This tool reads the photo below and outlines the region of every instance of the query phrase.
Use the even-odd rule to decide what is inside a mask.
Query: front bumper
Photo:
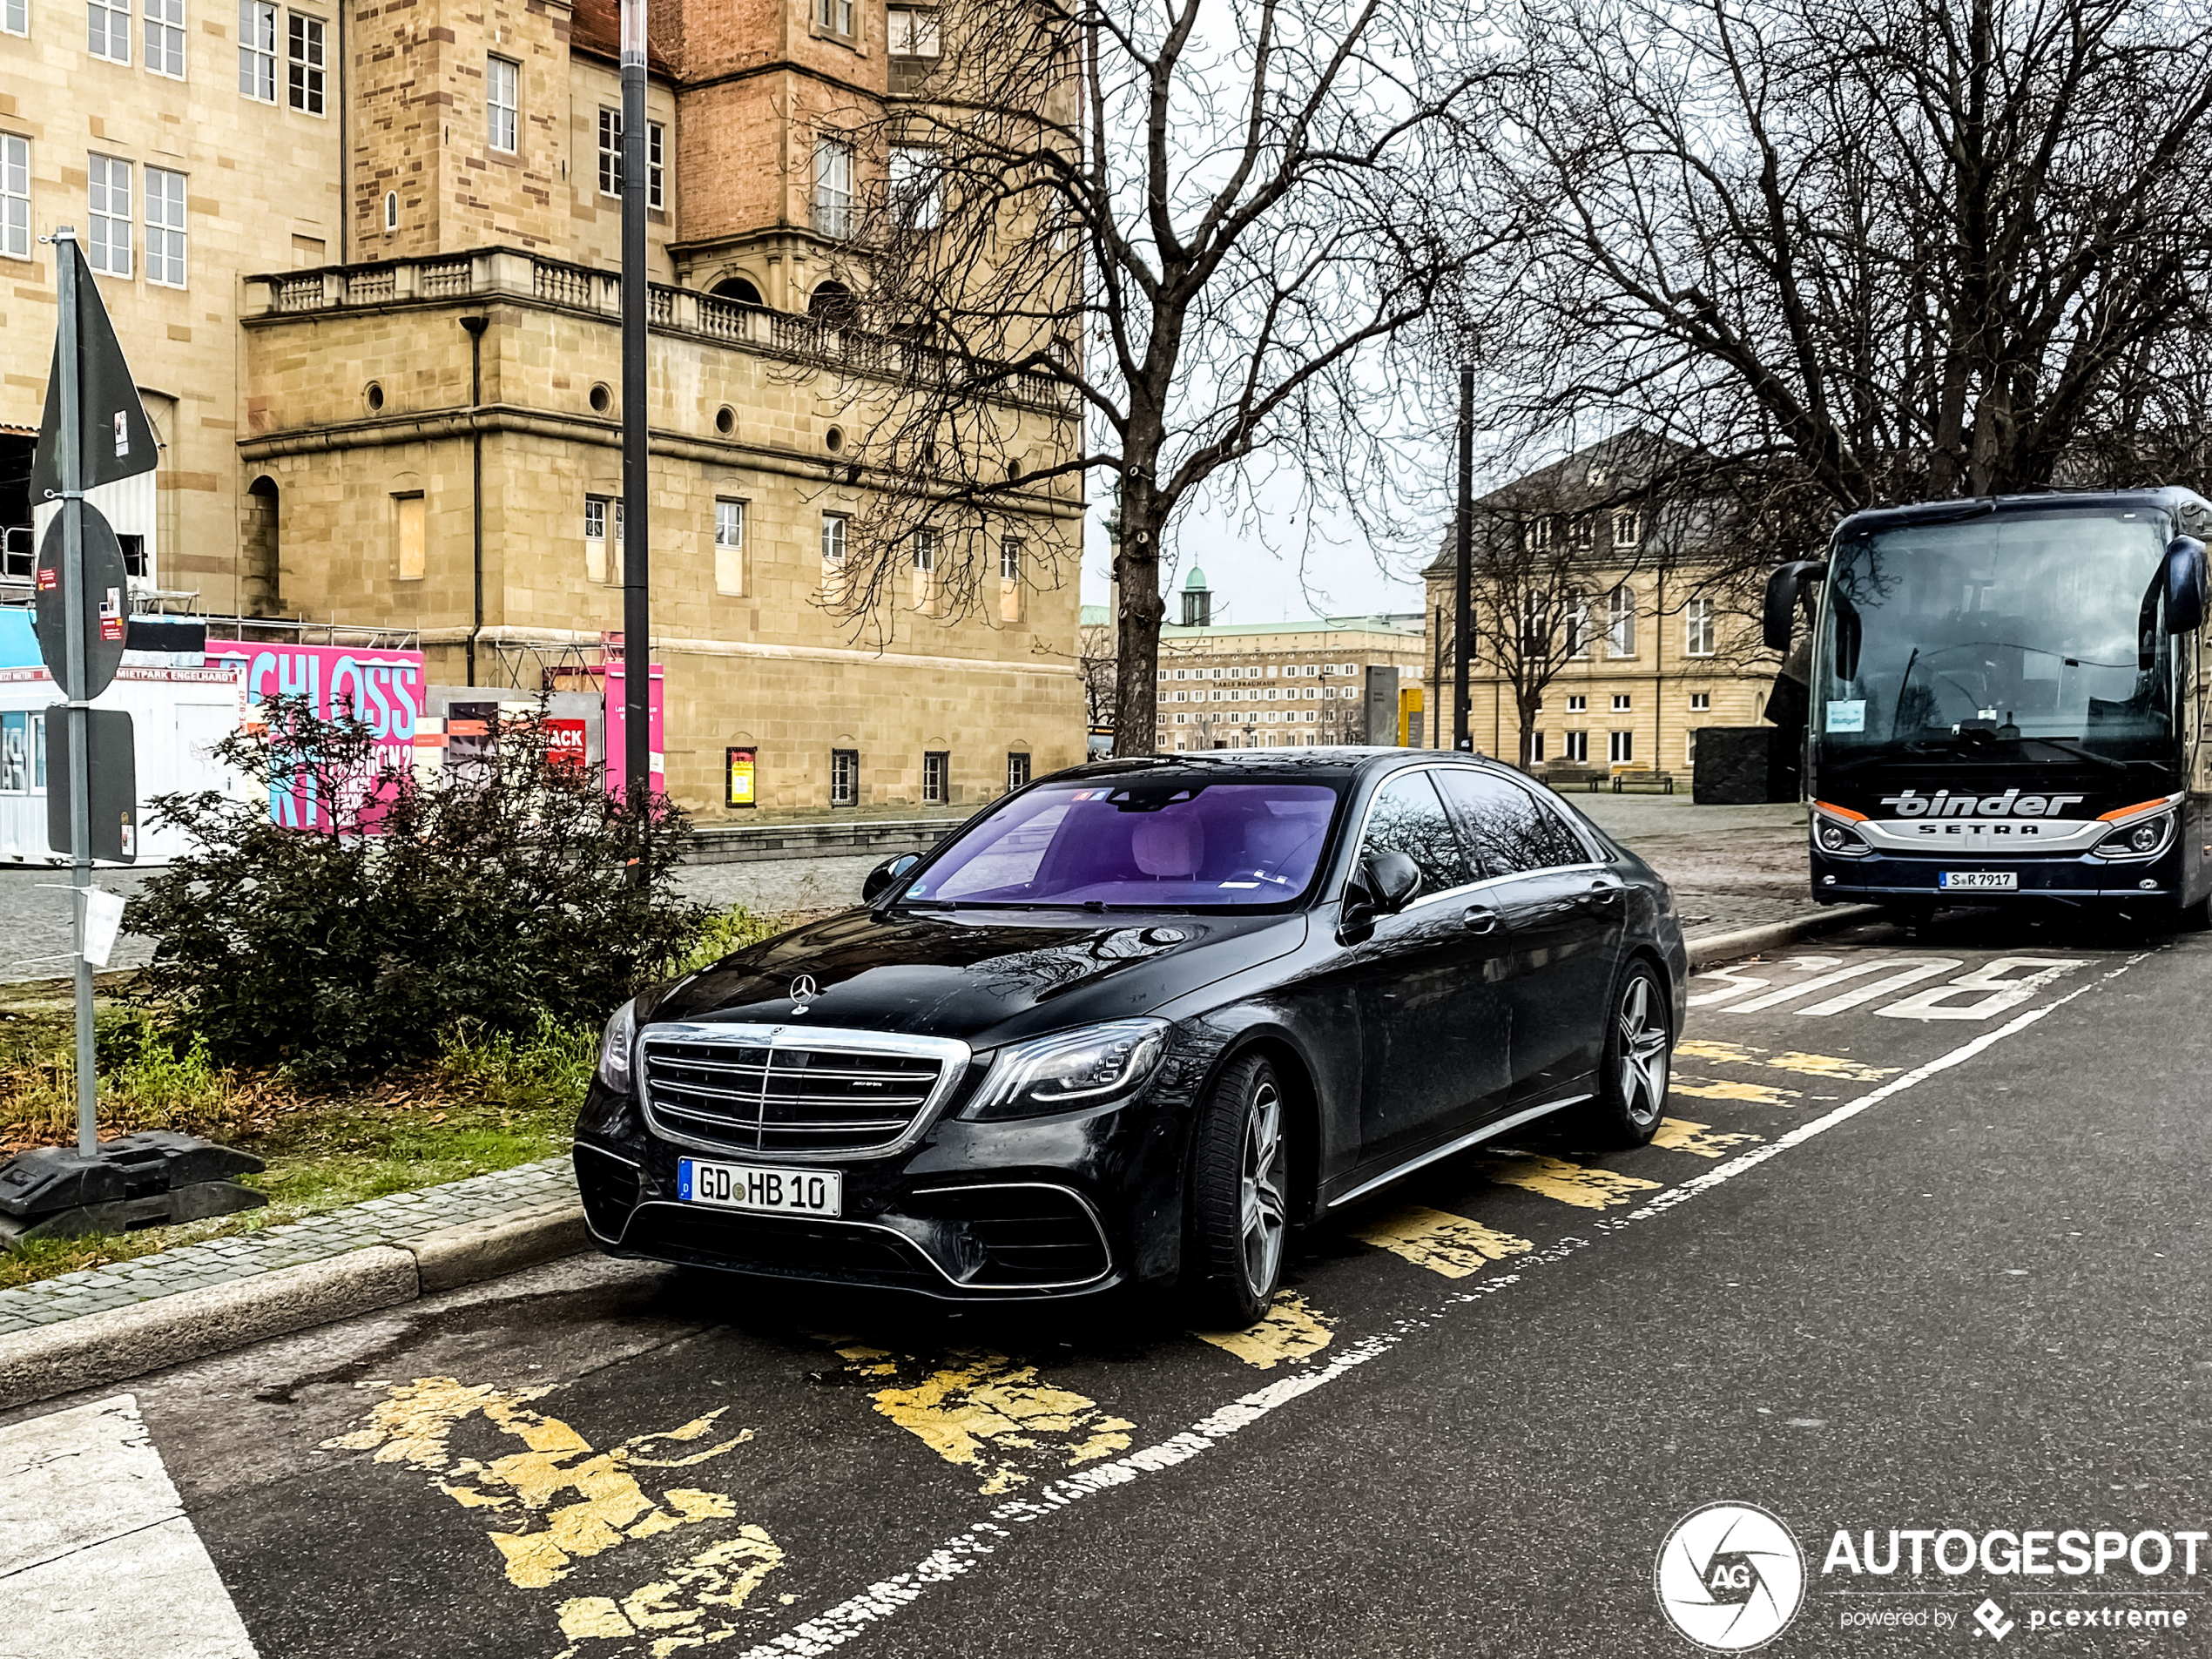
[[[1822,903],[1908,900],[1965,905],[2007,905],[2040,902],[2170,904],[2180,899],[2181,854],[2178,846],[2142,862],[2103,860],[2087,856],[2009,860],[1972,855],[1839,858],[1826,853],[1816,844],[1811,849],[1812,896]],[[2009,871],[2017,874],[2017,889],[1954,891],[1939,885],[1942,872],[1952,871]]]
[[[909,1150],[895,1157],[815,1161],[680,1147],[653,1134],[633,1103],[595,1083],[580,1123],[574,1156],[589,1231],[605,1252],[778,1279],[883,1289],[959,1301],[1042,1300],[1093,1294],[1129,1283],[1170,1277],[1180,1264],[1182,1116],[1148,1090],[1103,1111],[1049,1118],[971,1123],[941,1113]],[[684,1157],[758,1166],[838,1169],[844,1177],[843,1215],[833,1220],[738,1211],[678,1200],[678,1161]]]

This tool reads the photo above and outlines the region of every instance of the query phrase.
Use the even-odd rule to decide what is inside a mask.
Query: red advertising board
[[[581,718],[549,718],[543,723],[547,739],[547,756],[551,762],[581,768],[586,765],[588,723]]]

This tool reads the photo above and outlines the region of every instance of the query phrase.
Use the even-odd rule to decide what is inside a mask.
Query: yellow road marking
[[[718,1459],[753,1437],[751,1428],[714,1440],[720,1409],[668,1431],[635,1436],[600,1453],[571,1425],[528,1408],[547,1388],[508,1391],[432,1376],[392,1386],[361,1430],[324,1442],[326,1448],[371,1452],[378,1462],[407,1464],[430,1475],[435,1486],[466,1510],[490,1510],[518,1524],[485,1535],[502,1557],[509,1581],[521,1588],[544,1588],[569,1575],[575,1563],[632,1541],[709,1521],[735,1519],[735,1504],[726,1494],[680,1486],[648,1496],[635,1471],[687,1469]],[[585,1597],[564,1602],[559,1613],[563,1634],[573,1638],[624,1636],[669,1631],[651,1644],[658,1656],[734,1635],[732,1613],[784,1560],[783,1551],[759,1526],[743,1526],[627,1598]],[[455,1455],[450,1440],[462,1422],[478,1417],[523,1449],[486,1460]]]
[[[1279,1292],[1260,1323],[1244,1332],[1193,1332],[1200,1339],[1221,1348],[1256,1368],[1271,1369],[1279,1364],[1302,1359],[1325,1349],[1331,1340],[1335,1318],[1309,1308],[1297,1292]]]
[[[1669,1082],[1669,1095],[1738,1101],[1764,1105],[1782,1106],[1803,1098],[1801,1091],[1775,1086],[1733,1081],[1685,1078],[1677,1076]]]
[[[1844,1081],[1878,1082],[1896,1074],[1899,1068],[1873,1067],[1848,1058],[1793,1051],[1775,1055],[1763,1049],[1712,1039],[1687,1039],[1676,1045],[1676,1056],[1772,1068],[1805,1075]]]
[[[1049,1467],[1071,1467],[1129,1449],[1134,1424],[1107,1413],[1089,1399],[1039,1379],[1037,1369],[994,1352],[978,1352],[953,1356],[959,1363],[929,1372],[913,1383],[884,1387],[873,1395],[875,1411],[914,1434],[949,1462],[983,1472],[982,1495],[1000,1495],[1028,1480],[1031,1471]],[[904,1367],[887,1351],[853,1345],[838,1351],[865,1376],[898,1377]]]
[[[1447,1278],[1465,1278],[1480,1271],[1486,1264],[1534,1249],[1532,1243],[1455,1215],[1420,1206],[1410,1206],[1352,1236]]]
[[[1658,1189],[1660,1183],[1550,1157],[1531,1156],[1486,1161],[1483,1172],[1490,1181],[1524,1189],[1577,1207],[1601,1209],[1630,1204],[1635,1192]]]
[[[1718,1158],[1736,1145],[1759,1142],[1763,1137],[1750,1133],[1713,1133],[1709,1125],[1675,1118],[1663,1118],[1650,1144],[1662,1149],[1680,1151],[1710,1158]]]

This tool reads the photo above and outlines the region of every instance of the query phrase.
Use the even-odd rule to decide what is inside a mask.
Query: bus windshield
[[[2170,642],[2162,624],[2163,552],[2172,528],[2162,512],[2105,509],[1980,516],[1844,536],[1835,549],[1812,711],[1815,740],[1838,758],[1897,750],[1968,756],[2001,745],[2006,759],[2056,764],[2168,758],[2173,732]]]

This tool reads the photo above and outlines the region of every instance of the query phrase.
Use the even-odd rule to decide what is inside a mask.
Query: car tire
[[[1197,1116],[1190,1168],[1184,1282],[1188,1314],[1200,1329],[1242,1330],[1263,1318],[1279,1284],[1289,1212],[1285,1095],[1273,1064],[1257,1053],[1231,1062],[1209,1088]]]
[[[1609,1146],[1641,1146],[1651,1141],[1663,1116],[1675,1036],[1671,1022],[1671,1004],[1663,979],[1651,963],[1638,959],[1629,963],[1616,981],[1608,1012],[1597,1092],[1587,1115],[1590,1127]]]

